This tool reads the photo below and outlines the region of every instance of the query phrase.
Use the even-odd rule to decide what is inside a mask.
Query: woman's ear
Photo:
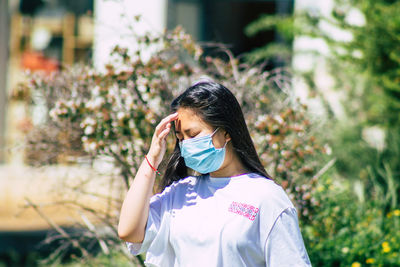
[[[231,138],[228,132],[225,131],[224,138],[225,136],[226,142],[227,142],[231,140]]]

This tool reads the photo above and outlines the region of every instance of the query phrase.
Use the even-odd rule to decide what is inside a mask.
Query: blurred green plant
[[[50,266],[57,267],[94,267],[101,266],[101,267],[114,266],[123,267],[142,266],[138,264],[133,265],[131,261],[125,257],[123,253],[113,251],[109,255],[101,253],[87,258],[82,258],[74,257],[70,260],[66,262],[62,263],[55,263]],[[48,266],[47,264],[38,264],[38,267],[43,267]]]
[[[332,10],[328,16],[314,8],[298,11],[293,16],[271,15],[265,15],[247,26],[245,30],[246,35],[252,36],[260,32],[273,29],[282,37],[283,41],[279,43],[272,43],[248,53],[247,60],[256,61],[279,58],[289,64],[293,54],[292,44],[295,37],[308,37],[321,39],[326,44],[329,50],[329,54],[323,56],[329,60],[330,66],[330,72],[336,80],[338,88],[348,90],[350,95],[360,95],[359,89],[361,81],[362,93],[361,97],[362,110],[357,110],[366,113],[357,115],[365,116],[368,121],[374,124],[379,124],[387,128],[400,125],[400,41],[399,37],[400,27],[400,5],[400,1],[376,0],[335,0]],[[343,40],[331,32],[340,32],[350,36]],[[318,50],[313,52],[318,55]]]
[[[313,266],[400,266],[399,247],[400,159],[400,38],[400,2],[383,0],[336,0],[333,5],[332,12],[328,15],[320,13],[314,8],[297,12],[292,16],[264,16],[249,25],[246,29],[247,35],[253,35],[265,30],[275,29],[284,40],[278,44],[270,44],[249,53],[246,58],[252,62],[275,59],[284,60],[289,65],[293,55],[292,44],[296,37],[304,37],[322,41],[330,51],[325,54],[313,51],[316,58],[323,58],[328,72],[333,79],[334,88],[341,92],[343,106],[348,119],[340,121],[329,113],[325,134],[317,136],[319,140],[324,139],[332,148],[332,155],[336,160],[335,169],[317,181],[312,195],[314,199],[314,216],[312,221],[301,221],[304,236]],[[323,92],[319,92],[314,78],[320,67],[315,64],[312,70],[305,72],[295,72],[307,83],[310,90],[310,96],[319,96],[324,105]],[[346,40],[336,39],[332,32],[338,31],[352,36]],[[328,111],[330,107],[325,105]]]
[[[293,41],[295,29],[293,16],[271,15],[262,15],[260,18],[248,25],[245,29],[245,34],[250,37],[254,36],[260,32],[270,30],[276,30],[282,38],[282,41],[280,43],[274,42],[269,43],[259,48],[257,48],[246,54],[245,55],[245,60],[252,63],[267,60],[275,60],[282,61],[289,64],[292,54],[292,49],[291,45]]]
[[[354,182],[361,183],[363,188],[363,198],[368,199],[375,199],[375,205],[379,205],[381,209],[385,212],[399,207],[400,199],[400,164],[398,160],[400,156],[400,136],[398,128],[388,129],[382,141],[384,146],[379,145],[376,147],[369,143],[369,138],[365,131],[369,128],[358,123],[350,124],[347,122],[332,122],[332,126],[328,128],[334,129],[331,134],[325,141],[335,148],[332,151],[332,156],[336,158],[336,169],[339,175]]]
[[[354,190],[354,184],[350,181],[337,176],[334,172],[330,172],[319,179],[314,197],[320,204],[313,221],[302,225],[304,241],[308,246],[308,250],[311,261],[315,266],[400,266],[400,234],[398,230],[400,225],[400,209],[390,209],[387,213],[381,208],[380,195],[370,199],[360,200]]]

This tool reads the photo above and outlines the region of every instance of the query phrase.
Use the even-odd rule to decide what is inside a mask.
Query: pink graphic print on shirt
[[[247,218],[252,221],[254,221],[255,218],[258,213],[259,209],[251,205],[243,203],[240,203],[233,201],[230,206],[229,205],[228,211],[231,212],[241,215]]]

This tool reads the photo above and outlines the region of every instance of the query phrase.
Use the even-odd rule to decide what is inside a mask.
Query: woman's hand
[[[166,138],[171,128],[171,122],[177,119],[178,118],[178,114],[177,112],[175,113],[170,115],[161,120],[161,121],[157,126],[154,133],[149,151],[147,155],[148,158],[152,164],[155,168],[158,168],[158,166],[161,162],[166,151]]]

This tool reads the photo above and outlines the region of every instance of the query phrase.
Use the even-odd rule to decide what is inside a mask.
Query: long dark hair
[[[180,95],[172,101],[171,106],[172,111],[175,112],[180,108],[189,108],[195,111],[197,115],[210,125],[222,128],[230,135],[232,144],[235,151],[246,168],[250,171],[261,175],[267,178],[272,179],[265,169],[262,165],[250,136],[240,105],[232,92],[222,85],[214,82],[200,82],[188,88]],[[185,164],[183,157],[181,157],[178,138],[176,140],[175,148],[168,162],[165,173],[160,185],[162,190],[173,182],[184,178],[188,176],[188,169]]]

